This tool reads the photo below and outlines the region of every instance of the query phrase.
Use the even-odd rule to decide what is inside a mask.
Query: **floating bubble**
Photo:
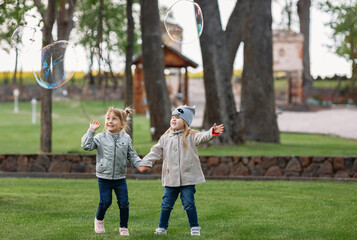
[[[169,37],[174,41],[181,44],[190,43],[195,41],[201,36],[203,29],[203,17],[202,12],[200,7],[197,3],[187,0],[181,0],[174,3],[168,10],[165,16],[164,21],[165,28]]]
[[[27,52],[34,44],[37,38],[37,36],[36,29],[28,26],[20,26],[16,28],[11,37],[11,41],[14,46],[20,51],[23,52]]]
[[[60,87],[71,79],[75,71],[77,64],[77,55],[73,45],[69,41],[61,40],[48,45],[43,48],[41,54],[41,60],[36,62],[33,68],[33,72],[37,82],[42,87],[48,89],[52,89]]]

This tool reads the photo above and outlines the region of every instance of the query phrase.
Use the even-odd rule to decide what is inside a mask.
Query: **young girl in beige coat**
[[[168,224],[171,212],[178,196],[180,194],[181,201],[186,211],[191,231],[191,235],[200,235],[200,228],[198,223],[197,212],[194,199],[195,189],[195,185],[205,182],[198,155],[197,146],[203,143],[210,141],[214,136],[218,136],[223,132],[224,128],[223,123],[217,127],[215,123],[210,130],[203,132],[198,132],[189,128],[192,122],[195,113],[195,109],[187,106],[180,106],[173,111],[170,123],[170,127],[166,133],[162,135],[157,144],[152,147],[150,153],[145,156],[139,167],[140,172],[146,171],[152,167],[154,161],[163,160],[162,167],[162,184],[165,188],[161,206],[160,223],[154,234],[165,234],[169,224]]]

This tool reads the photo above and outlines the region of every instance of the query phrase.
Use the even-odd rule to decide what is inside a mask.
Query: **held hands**
[[[222,124],[218,126],[217,127],[216,123],[214,123],[212,131],[212,133],[214,136],[218,136],[221,135],[224,129],[224,125]]]
[[[91,121],[90,124],[90,129],[94,131],[95,131],[102,125],[97,121]]]
[[[149,170],[151,168],[147,166],[139,166],[139,169],[138,169],[140,173],[143,173]]]

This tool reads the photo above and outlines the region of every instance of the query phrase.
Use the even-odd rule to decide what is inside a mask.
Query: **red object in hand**
[[[214,130],[214,128],[212,128],[212,135],[214,136],[218,136],[222,134],[220,133],[216,133]]]

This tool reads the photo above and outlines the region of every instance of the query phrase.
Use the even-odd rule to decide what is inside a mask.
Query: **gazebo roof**
[[[193,61],[182,54],[178,51],[173,48],[166,45],[163,45],[164,53],[164,59],[165,67],[179,68],[186,67],[190,67],[195,68],[199,65]],[[133,60],[133,64],[138,65],[136,64],[142,63],[142,55],[140,55]]]

